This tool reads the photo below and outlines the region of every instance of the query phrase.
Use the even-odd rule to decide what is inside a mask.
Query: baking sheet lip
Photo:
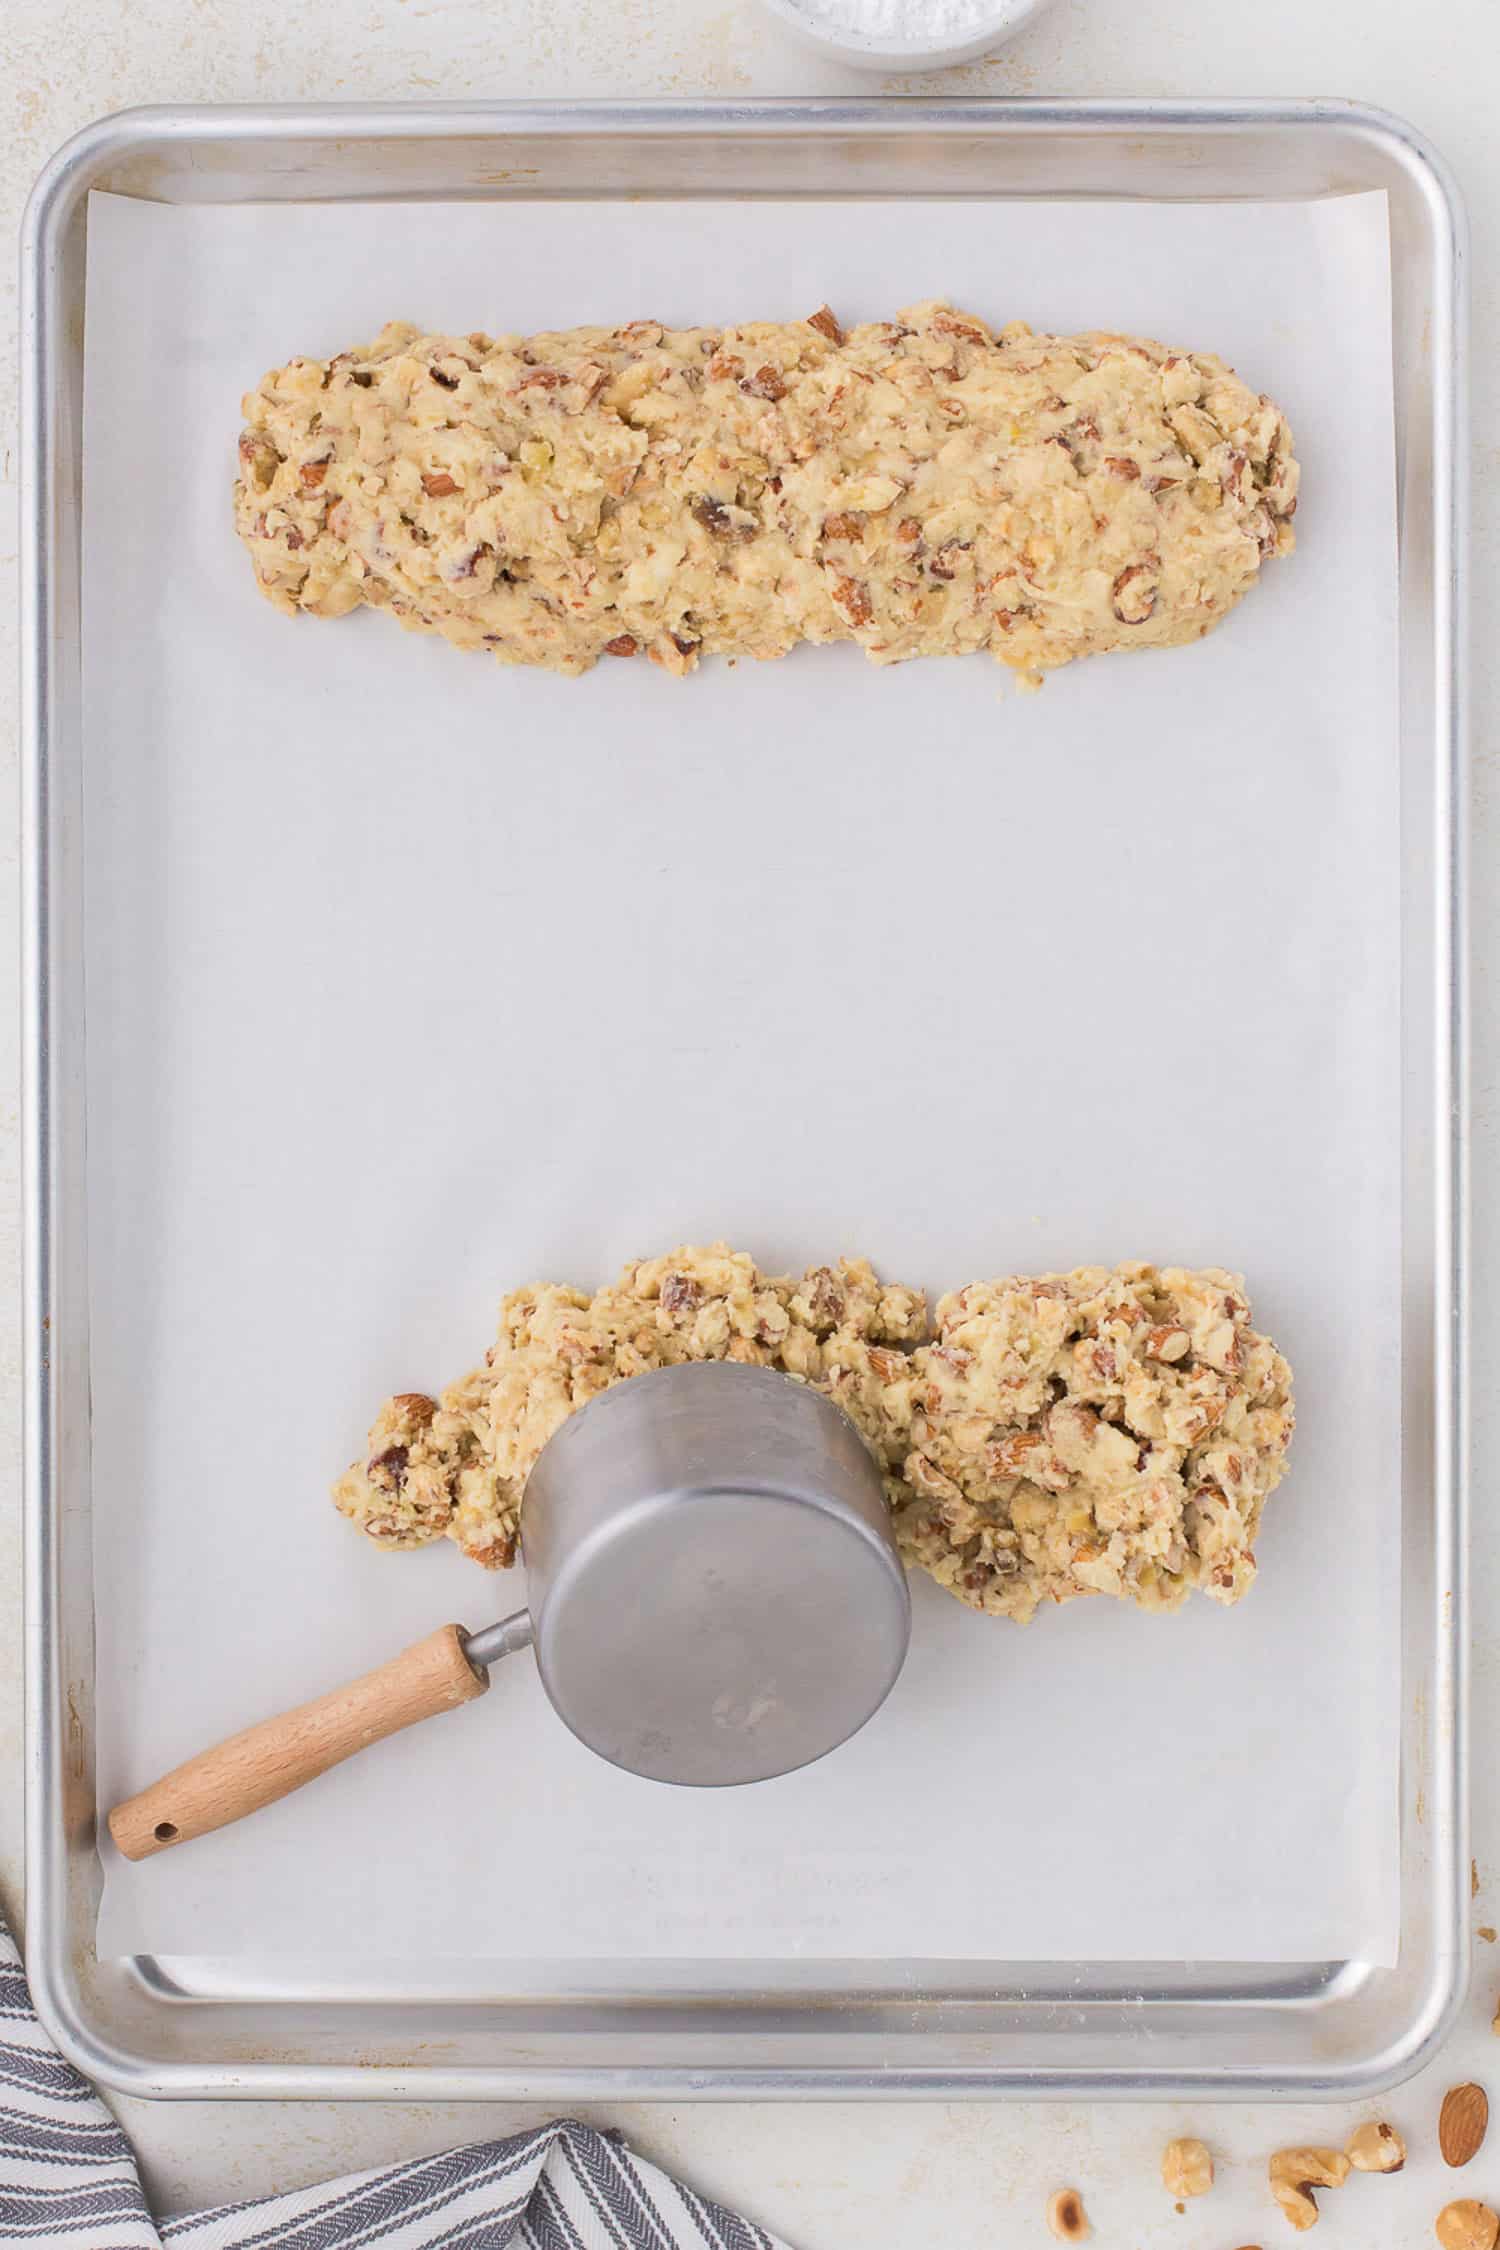
[[[1434,710],[1446,754],[1438,759],[1440,847],[1435,871],[1440,924],[1435,966],[1449,1003],[1435,1025],[1436,1185],[1444,1283],[1434,1381],[1442,1413],[1436,1465],[1439,1562],[1432,1693],[1448,1727],[1430,1717],[1440,1755],[1431,1777],[1438,1818],[1454,1834],[1447,1886],[1437,1886],[1438,1943],[1449,1957],[1445,2005],[1438,2005],[1426,2052],[1434,2052],[1463,2006],[1473,1969],[1468,1930],[1471,1893],[1469,1758],[1471,1664],[1469,1551],[1471,1500],[1470,792],[1472,753],[1470,710],[1471,497],[1468,468],[1470,441],[1470,223],[1457,178],[1435,147],[1419,134],[1412,143],[1422,189],[1444,227],[1434,271],[1433,382],[1434,554],[1449,557],[1448,571],[1434,565]]]
[[[61,2021],[63,1994],[52,1992],[52,1969],[66,1936],[66,1845],[61,1823],[62,1739],[57,1714],[56,1656],[60,1643],[59,1591],[53,1529],[53,1371],[50,1358],[54,1266],[52,1137],[54,1117],[50,1079],[51,912],[46,845],[50,827],[47,745],[51,707],[50,628],[53,600],[46,518],[56,475],[50,439],[50,351],[57,322],[54,306],[56,232],[68,209],[46,185],[45,171],[24,213],[21,239],[20,362],[20,778],[22,1281],[23,1906],[29,1971],[52,2011],[43,2022]]]
[[[1078,2010],[1154,2001],[1192,2010],[1221,2005],[1285,2008],[1323,2001],[1334,1991],[1351,1994],[1382,1971],[1364,1960],[1227,1962],[1147,1960],[976,1960],[971,1957],[905,1957],[902,1979],[878,1980],[881,1963],[863,1959],[773,1963],[774,1968],[806,1967],[806,1982],[771,1983],[762,1960],[674,1958],[651,1964],[658,1974],[678,1981],[638,1987],[590,1983],[583,1973],[593,1966],[619,1970],[623,1964],[581,1956],[564,1964],[573,1988],[546,1996],[573,2004],[650,1998],[665,2009],[712,2003],[720,1996],[706,1972],[756,1973],[756,2000],[735,1994],[735,2007],[749,2014],[763,1997],[769,2011],[784,2011],[817,1998],[837,1970],[871,1972],[866,1985],[837,1987],[840,2007],[871,2010],[909,2004],[914,1985],[926,1994],[964,1971],[988,1970],[1027,1983],[1027,2005]],[[246,1988],[242,1957],[209,1954],[139,1953],[118,1957],[119,1970],[166,2007],[200,2009],[231,2004],[254,2008],[277,2004],[286,1988],[268,1994]],[[505,1986],[505,1972],[516,1963],[457,1955],[442,1957],[442,1967],[458,1967],[480,1987],[463,1994],[445,1990],[431,1960],[380,1960],[376,1975],[432,2004],[474,2009],[536,2004],[537,1993]],[[368,1990],[364,1957],[278,1954],[271,1966],[296,1987],[299,2005],[326,1998],[347,1981]],[[1219,1987],[1173,1984],[1165,1972],[1186,1967],[1219,1978]],[[956,1982],[940,1996],[946,2005],[972,2004],[972,1987]],[[498,1992],[482,1988],[488,1975],[495,1977]]]
[[[1462,200],[1444,158],[1407,120],[1355,102],[1080,102],[980,97],[733,103],[484,103],[135,109],[99,120],[63,145],[41,172],[23,217],[21,335],[23,1098],[23,1528],[26,1870],[32,1985],[43,2022],[78,2065],[118,2091],[167,2098],[441,2098],[453,2074],[318,2064],[159,2063],[116,2046],[90,2023],[69,1941],[70,1846],[65,1830],[65,1728],[59,1705],[61,1598],[54,1506],[55,1381],[46,1338],[55,1295],[53,1138],[48,774],[53,602],[48,533],[58,482],[49,377],[67,327],[56,302],[64,229],[79,202],[122,154],[200,135],[455,137],[467,127],[567,132],[804,126],[1040,127],[1130,130],[1331,127],[1378,142],[1416,182],[1433,218],[1432,440],[1436,562],[1430,639],[1438,733],[1437,972],[1447,972],[1449,1003],[1435,1023],[1437,1283],[1435,1500],[1438,1576],[1431,1617],[1431,1699],[1424,1723],[1433,1958],[1421,2006],[1388,2047],[1322,2072],[1292,2063],[1165,2071],[1100,2064],[1077,2070],[860,2070],[803,2077],[793,2070],[547,2071],[465,2070],[451,2098],[533,2093],[758,2098],[879,2094],[947,2098],[984,2094],[1332,2098],[1379,2092],[1411,2075],[1442,2040],[1467,1982],[1467,1447],[1467,645],[1466,443],[1467,227]],[[91,1853],[80,1881],[97,1890],[98,1861]]]
[[[1426,2011],[1388,2050],[1337,2070],[1289,2062],[1268,2076],[1262,2064],[1041,2067],[1032,2063],[796,2065],[649,2064],[591,2065],[271,2062],[169,2063],[141,2057],[97,2034],[74,1990],[33,1972],[33,1996],[41,2019],[63,2053],[91,2078],[121,2095],[171,2100],[309,2098],[365,2101],[697,2099],[726,2100],[868,2099],[979,2100],[1013,2093],[1031,2099],[1094,2099],[1341,2100],[1373,2097],[1410,2078],[1428,2060],[1446,2035],[1451,2012],[1440,2003]]]
[[[1446,2022],[1392,2055],[1346,2070],[1286,2064],[1269,2077],[1260,2064],[1144,2067],[1116,2064],[1057,2069],[1027,2065],[786,2065],[562,2066],[321,2063],[148,2063],[90,2035],[76,2014],[66,2021],[79,2036],[62,2049],[89,2078],[120,2096],[171,2101],[303,2099],[391,2103],[466,2101],[558,2102],[695,2100],[785,2102],[812,2099],[850,2101],[1078,2100],[1336,2102],[1374,2098],[1407,2081],[1432,2058],[1446,2033]],[[42,2017],[56,2039],[54,2021]]]
[[[322,139],[346,131],[353,137],[457,137],[468,126],[498,138],[517,128],[563,137],[607,124],[616,136],[634,126],[696,134],[732,125],[737,131],[870,125],[930,130],[988,123],[1038,133],[1074,125],[1095,129],[1117,127],[1146,135],[1186,129],[1223,130],[1252,125],[1282,129],[1336,126],[1398,151],[1449,213],[1456,235],[1466,231],[1465,204],[1455,175],[1430,137],[1398,112],[1344,97],[1115,99],[972,95],[781,97],[691,102],[668,96],[620,102],[599,96],[569,101],[480,99],[443,102],[137,105],[98,117],[62,143],[38,173],[22,219],[23,264],[66,209],[90,188],[101,166],[162,139],[179,143],[231,130],[244,138]]]
[[[1470,1236],[1469,793],[1471,754],[1469,707],[1470,496],[1469,483],[1470,230],[1467,209],[1455,175],[1433,143],[1404,120],[1372,109],[1361,121],[1385,140],[1399,139],[1430,212],[1435,246],[1430,336],[1433,521],[1433,716],[1438,735],[1435,866],[1435,977],[1448,1002],[1434,1020],[1434,1196],[1437,1234],[1434,1381],[1437,1405],[1434,1464],[1436,1539],[1428,1791],[1436,1827],[1452,1844],[1435,1869],[1433,1909],[1436,1960],[1426,1999],[1426,2032],[1413,2025],[1409,2060],[1391,2084],[1411,2075],[1440,2045],[1464,2003],[1472,1968],[1468,1931],[1471,1859],[1468,1746],[1470,1722]]]

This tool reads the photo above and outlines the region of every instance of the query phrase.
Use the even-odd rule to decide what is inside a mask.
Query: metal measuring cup
[[[576,1736],[610,1763],[654,1780],[710,1787],[764,1780],[807,1764],[845,1741],[875,1713],[896,1681],[910,1640],[910,1600],[877,1468],[852,1424],[832,1402],[781,1373],[729,1363],[692,1363],[633,1378],[601,1394],[563,1424],[541,1453],[526,1485],[522,1534],[530,1607],[474,1634],[449,1624],[364,1677],[201,1753],[110,1813],[109,1830],[125,1857],[141,1859],[246,1816],[391,1733],[484,1694],[493,1662],[531,1644],[552,1707]]]

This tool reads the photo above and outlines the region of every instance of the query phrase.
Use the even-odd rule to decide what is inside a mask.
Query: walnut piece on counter
[[[502,1304],[499,1335],[482,1365],[437,1398],[403,1393],[381,1408],[363,1455],[334,1486],[335,1504],[380,1545],[409,1548],[445,1535],[490,1568],[515,1560],[524,1486],[541,1449],[571,1413],[620,1380],[690,1360],[732,1360],[773,1369],[821,1390],[847,1413],[880,1465],[902,1555],[972,1607],[1026,1622],[1041,1605],[1106,1592],[1155,1610],[1177,1608],[1195,1588],[1226,1604],[1239,1599],[1255,1577],[1253,1545],[1265,1499],[1281,1478],[1294,1421],[1289,1368],[1272,1343],[1253,1329],[1243,1283],[1230,1273],[1134,1265],[973,1284],[940,1302],[933,1335],[921,1291],[881,1282],[867,1260],[846,1258],[795,1277],[764,1275],[749,1256],[721,1243],[636,1262],[594,1295],[549,1282],[512,1292]]]
[[[874,662],[988,650],[1027,683],[1083,654],[1188,643],[1208,633],[1255,582],[1266,559],[1292,551],[1299,473],[1285,417],[1217,358],[1115,334],[1035,335],[1019,321],[994,334],[982,320],[934,301],[846,331],[828,307],[796,321],[668,330],[652,320],[523,337],[425,335],[401,322],[331,359],[298,358],[270,372],[245,398],[234,515],[262,591],[282,612],[332,618],[366,605],[460,647],[569,674],[640,652],[677,677],[708,655],[784,656],[797,642],[855,641]]]
[[[1303,2146],[1279,2151],[1271,2156],[1268,2168],[1270,2188],[1277,2205],[1296,2231],[1305,2231],[1317,2224],[1320,2213],[1313,2189],[1341,2186],[1347,2181],[1351,2167],[1349,2158],[1333,2148]]]

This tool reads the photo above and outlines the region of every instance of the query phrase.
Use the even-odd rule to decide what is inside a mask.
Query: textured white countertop
[[[616,8],[559,0],[327,0],[316,8],[190,0],[9,0],[0,11],[0,91],[8,124],[0,148],[0,200],[9,241],[34,172],[61,140],[97,115],[142,102],[493,96],[733,95],[941,90],[1022,94],[1353,97],[1405,113],[1433,138],[1456,168],[1474,223],[1476,615],[1475,734],[1475,1679],[1475,1927],[1500,1923],[1500,1792],[1494,1787],[1491,1732],[1500,1722],[1500,1539],[1489,1503],[1498,1432],[1488,1375],[1500,1341],[1493,1272],[1496,1030],[1496,660],[1485,629],[1500,607],[1500,300],[1494,259],[1500,227],[1500,39],[1493,0],[1257,0],[1065,0],[999,58],[934,78],[883,82],[805,56],[748,0],[621,0]],[[1212,2250],[1291,2239],[1264,2192],[1264,2157],[1292,2140],[1341,2140],[1356,2114],[1342,2110],[1122,2105],[703,2105],[590,2110],[649,2155],[808,2250],[982,2250],[1047,2241],[1043,2205],[1058,2185],[1082,2188],[1101,2244]],[[126,2103],[121,2108],[160,2208],[242,2197],[533,2123],[538,2109]],[[1500,2103],[1500,2046],[1488,2028],[1500,1989],[1500,1947],[1477,1939],[1473,1993],[1442,2059],[1384,2106],[1413,2147],[1406,2173],[1327,2197],[1322,2241],[1391,2250],[1429,2241],[1432,2216],[1458,2183],[1436,2160],[1434,2123],[1443,2088],[1461,2078],[1489,2079]],[[9,1473],[0,1498],[0,1898],[14,1921],[21,1915],[17,1334],[13,1293],[0,1320],[0,1436]],[[0,473],[8,492],[0,520],[0,929],[9,950],[15,925],[15,280],[9,255],[0,269]],[[16,1239],[17,1102],[14,973],[0,977],[0,1225],[8,1252]],[[1192,2128],[1220,2155],[1220,2186],[1179,2217],[1156,2179],[1160,2146]],[[1500,2205],[1500,2127],[1461,2183]]]

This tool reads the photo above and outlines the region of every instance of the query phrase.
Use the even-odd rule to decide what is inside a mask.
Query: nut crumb
[[[849,624],[857,629],[871,623],[874,614],[872,600],[866,584],[844,576],[836,579],[831,597],[834,604],[842,613]]]
[[[1145,563],[1129,565],[1117,575],[1113,583],[1112,596],[1114,614],[1122,623],[1139,624],[1149,620],[1155,609],[1157,597],[1157,582],[1153,569]]]
[[[787,394],[787,384],[780,372],[772,364],[766,363],[757,368],[752,375],[743,379],[740,385],[741,390],[748,395],[772,403],[780,402]]]
[[[1214,2183],[1214,2165],[1211,2153],[1202,2139],[1189,2137],[1175,2139],[1166,2146],[1161,2159],[1161,2177],[1167,2192],[1175,2197],[1190,2199],[1207,2193]]]
[[[1069,2188],[1055,2192],[1049,2201],[1046,2212],[1048,2227],[1056,2239],[1066,2242],[1079,2242],[1086,2239],[1091,2231],[1081,2197],[1077,2190]]]

